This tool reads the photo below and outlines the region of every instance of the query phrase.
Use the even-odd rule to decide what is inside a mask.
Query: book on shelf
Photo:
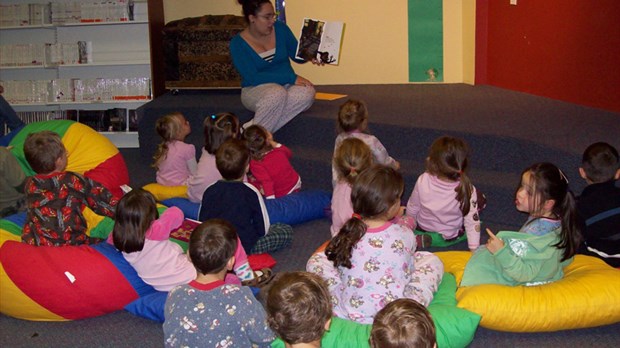
[[[338,65],[340,55],[345,23],[337,21],[328,21],[306,18],[303,21],[298,43],[296,58],[307,60],[316,60],[324,64]]]

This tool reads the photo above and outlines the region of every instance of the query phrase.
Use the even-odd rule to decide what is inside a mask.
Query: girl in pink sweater
[[[176,112],[160,117],[156,122],[156,130],[162,139],[153,158],[154,162],[152,166],[157,169],[156,178],[157,183],[167,186],[176,186],[187,185],[188,178],[195,173],[197,164],[195,149],[194,145],[185,143],[184,140],[190,134],[191,130],[189,123],[181,113]]]
[[[182,225],[184,218],[183,212],[177,207],[167,208],[160,217],[152,194],[142,189],[134,189],[128,193],[120,200],[116,212],[116,220],[111,236],[114,246],[122,252],[123,256],[134,269],[142,280],[159,291],[169,291],[175,286],[185,284],[196,278],[196,270],[188,256],[179,245],[169,240],[170,233]],[[244,281],[253,279],[255,275],[248,263],[247,256],[239,241],[235,256],[236,260],[234,267],[235,274],[227,274],[226,283],[240,284],[240,280]]]
[[[461,139],[447,136],[443,136],[433,141],[426,162],[426,170],[418,179],[407,204],[406,215],[414,219],[415,225],[417,230],[428,232],[437,232],[447,241],[456,240],[466,232],[469,250],[474,251],[480,244],[480,223],[479,212],[484,206],[484,197],[478,194],[467,174],[469,149],[466,143]]]

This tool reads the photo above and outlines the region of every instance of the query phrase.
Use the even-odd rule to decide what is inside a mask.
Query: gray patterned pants
[[[269,131],[273,133],[282,127],[300,113],[308,109],[314,101],[315,91],[314,87],[310,87],[294,85],[287,85],[283,86],[275,83],[269,83],[251,87],[242,88],[241,99],[242,104],[248,109],[255,112],[253,124],[258,124],[264,127]]]

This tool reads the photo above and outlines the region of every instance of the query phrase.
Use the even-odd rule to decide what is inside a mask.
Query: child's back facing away
[[[582,159],[582,166],[578,169],[582,177],[589,184],[577,199],[577,212],[584,241],[578,252],[600,258],[613,267],[620,267],[620,188],[615,185],[620,176],[620,163],[618,151],[609,144],[600,142],[591,145],[585,150]]]
[[[24,144],[25,157],[32,168],[37,174],[27,179],[25,189],[27,205],[27,216],[22,235],[22,241],[29,244],[54,246],[88,244],[92,241],[86,233],[87,227],[82,211],[86,205],[97,214],[113,217],[118,200],[102,185],[90,179],[73,172],[66,172],[67,160],[67,152],[58,134],[50,131],[44,131],[28,135]]]
[[[197,278],[188,284],[176,287],[170,293],[165,305],[164,342],[167,347],[193,346],[226,347],[269,347],[275,336],[268,326],[265,311],[262,306],[255,298],[249,288],[224,283],[225,274],[233,267],[237,239],[234,228],[229,222],[219,219],[211,219],[198,226],[191,235],[189,245],[189,254],[198,274]]]
[[[284,224],[270,224],[269,217],[262,196],[252,185],[243,182],[243,178],[248,171],[250,156],[246,145],[243,141],[236,139],[229,139],[222,144],[216,153],[216,165],[223,178],[207,188],[204,194],[198,218],[202,221],[212,218],[220,218],[233,222],[246,253],[263,253],[277,250],[290,244],[292,240],[292,227]]]

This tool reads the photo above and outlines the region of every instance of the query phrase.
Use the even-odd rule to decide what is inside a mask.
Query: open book
[[[332,22],[305,18],[303,22],[297,48],[296,58],[308,60],[316,59],[325,64],[338,65],[344,29],[344,22]]]

